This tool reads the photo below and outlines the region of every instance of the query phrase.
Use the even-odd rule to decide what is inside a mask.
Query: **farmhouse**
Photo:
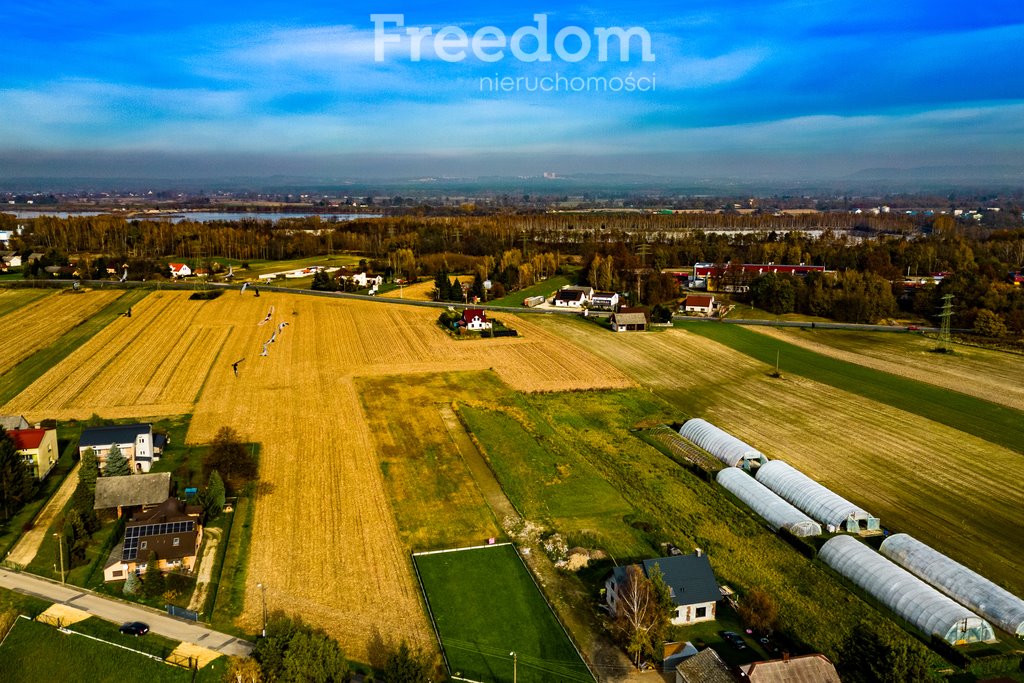
[[[487,319],[486,313],[483,309],[469,308],[464,310],[462,319],[459,321],[459,325],[470,331],[480,331],[492,328],[492,322]]]
[[[620,300],[618,292],[594,292],[591,298],[591,308],[598,310],[616,311]]]
[[[752,683],[839,683],[840,679],[835,667],[824,655],[817,654],[794,657],[784,655],[782,659],[744,664],[739,667],[739,673]]]
[[[192,275],[192,270],[187,264],[179,263],[170,263],[168,264],[172,277],[179,278],[187,277]]]
[[[154,439],[151,424],[118,425],[83,429],[79,444],[80,455],[87,449],[92,447],[102,472],[112,447],[116,445],[130,464],[133,472],[148,473],[154,461],[158,460],[163,448]]]
[[[31,469],[33,474],[37,480],[42,480],[50,471],[59,457],[56,429],[34,428],[36,429],[21,429],[9,431],[8,433],[13,442],[17,453]]]
[[[21,255],[14,251],[10,251],[8,252],[0,253],[0,268],[6,270],[9,268],[16,268],[22,266],[22,260]]]
[[[150,554],[154,553],[161,571],[174,570],[192,571],[195,565],[197,553],[202,541],[202,528],[198,521],[203,508],[199,506],[190,506],[172,497],[157,506],[134,515],[127,523],[123,542],[115,547],[104,568],[104,581],[124,580],[129,572],[145,572]]]
[[[171,475],[168,471],[163,473],[140,474],[118,477],[99,477],[96,482],[94,509],[99,510],[116,508],[118,517],[125,513],[143,512],[167,500],[170,493]]]
[[[694,314],[708,316],[712,314],[716,304],[715,299],[713,295],[699,295],[691,294],[686,297],[684,305],[684,312],[688,314]]]
[[[623,309],[618,312],[612,314],[609,321],[612,330],[617,332],[632,331],[644,331],[647,327],[647,322],[646,315],[640,311],[634,311],[627,309]]]
[[[585,292],[577,288],[571,288],[567,287],[557,291],[553,299],[555,306],[575,308],[581,308],[587,301],[587,297]]]
[[[723,596],[706,555],[699,551],[690,555],[681,555],[644,560],[641,566],[644,575],[649,578],[655,567],[659,568],[668,587],[676,610],[671,622],[676,625],[682,625],[714,620],[717,603]],[[606,598],[611,615],[615,616],[620,592],[627,578],[627,567],[615,567],[606,581]]]
[[[383,277],[379,275],[371,275],[364,271],[357,273],[343,273],[338,278],[343,281],[349,281],[358,287],[362,288],[373,287],[379,287],[383,282]]]

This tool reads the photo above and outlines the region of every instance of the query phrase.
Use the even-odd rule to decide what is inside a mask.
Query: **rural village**
[[[1024,235],[952,209],[893,212],[867,209],[841,212],[720,212],[372,218],[327,222],[314,217],[217,225],[104,216],[0,218],[0,668],[31,667],[41,649],[60,647],[87,666],[111,642],[141,679],[208,681],[565,681],[776,682],[1024,680],[1024,601],[1021,457],[1024,452]]]

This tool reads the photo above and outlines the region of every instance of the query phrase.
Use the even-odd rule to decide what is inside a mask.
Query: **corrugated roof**
[[[735,683],[736,679],[732,675],[728,668],[715,651],[711,648],[707,648],[676,666],[676,672],[684,683]]]
[[[82,431],[79,443],[80,448],[103,446],[114,444],[134,444],[136,437],[141,433],[151,433],[152,425],[147,423],[126,425],[118,425],[88,428]]]
[[[101,477],[96,480],[96,487],[94,508],[98,509],[159,504],[169,497],[171,473],[167,472],[162,473],[140,474],[111,477]]]
[[[747,675],[751,683],[839,683],[840,679],[833,664],[822,654],[813,654],[797,657],[793,657],[787,660],[783,659],[759,662],[741,666],[740,670]]]
[[[614,313],[611,317],[612,323],[617,325],[646,324],[646,316],[642,313],[620,313]]]

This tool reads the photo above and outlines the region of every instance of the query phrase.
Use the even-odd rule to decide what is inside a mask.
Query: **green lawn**
[[[91,317],[62,335],[48,346],[37,351],[0,377],[0,404],[6,403],[26,388],[51,368],[56,365],[118,317],[126,310],[140,301],[150,293],[145,290],[129,290]]]
[[[81,681],[87,683],[123,683],[129,680],[143,680],[152,682],[187,683],[193,681],[192,672],[130,651],[78,635],[66,634],[49,625],[19,618],[7,638],[0,647],[0,683],[22,683],[26,681]],[[221,659],[198,671],[195,681],[219,681],[227,665]],[[129,646],[150,637],[130,638]],[[116,633],[116,626],[111,625],[115,636],[123,637]]]
[[[795,374],[845,390],[952,427],[991,442],[1019,452],[1024,450],[1024,413],[980,399],[925,383],[839,360],[757,333],[734,324],[695,323],[686,325],[685,330],[723,344],[774,367],[777,351],[782,374]]]
[[[8,552],[14,547],[23,532],[45,505],[60,486],[74,465],[73,453],[77,450],[76,446],[78,438],[76,431],[72,440],[64,449],[61,456],[38,488],[33,499],[24,506],[8,520],[0,524],[0,558],[6,557]],[[67,439],[68,435],[62,425],[58,432],[59,444]]]
[[[490,548],[417,556],[415,560],[453,675],[480,681],[513,681],[513,659],[510,653],[515,651],[518,659],[517,680],[525,683],[551,681],[589,681],[593,679],[511,546],[499,546]]]
[[[563,286],[570,284],[570,277],[566,275],[559,275],[547,279],[531,286],[506,295],[506,296],[486,302],[488,305],[503,306],[522,306],[525,298],[542,295],[548,297]]]

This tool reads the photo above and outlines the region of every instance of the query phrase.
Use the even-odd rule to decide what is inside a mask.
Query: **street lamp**
[[[267,614],[266,602],[265,595],[266,587],[263,583],[258,583],[257,586],[261,591],[262,604],[263,622],[262,633],[262,637],[266,638]]]
[[[509,653],[513,658],[513,683],[517,683],[517,655],[515,651]]]
[[[63,540],[60,533],[53,533],[53,536],[58,539],[61,573],[61,581],[63,585],[65,582],[65,574],[63,558]]]

